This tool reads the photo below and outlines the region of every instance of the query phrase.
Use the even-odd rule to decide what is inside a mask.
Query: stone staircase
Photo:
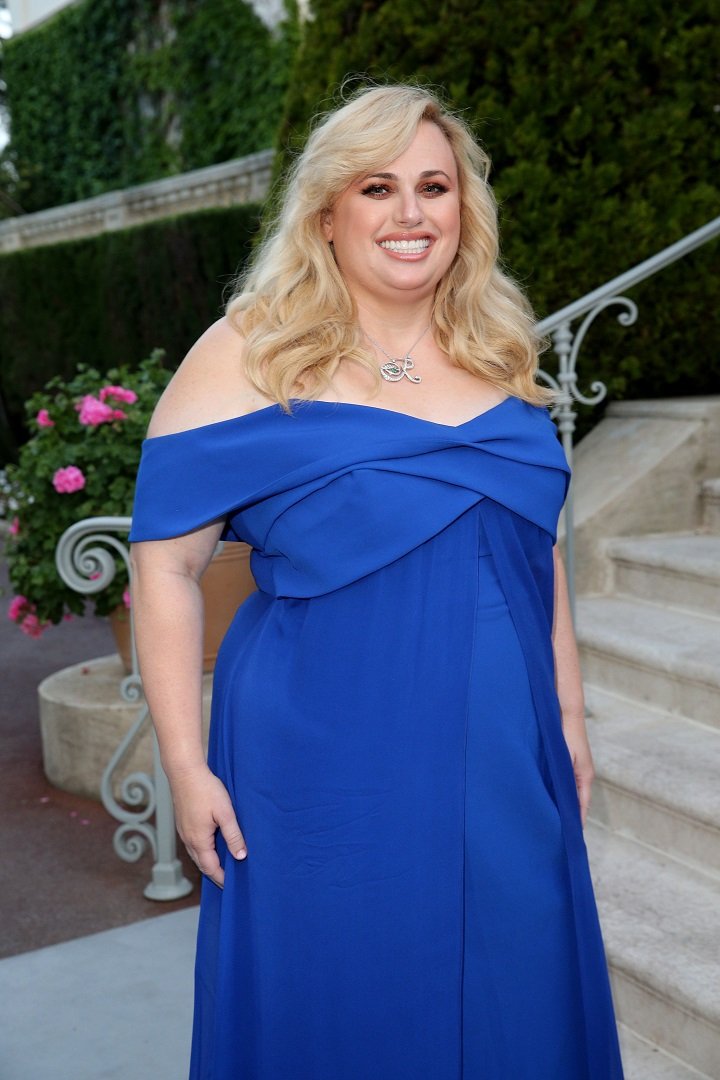
[[[618,1013],[627,1080],[720,1080],[720,479],[703,482],[704,526],[692,532],[626,537],[604,541],[612,589],[604,595],[584,595],[578,602],[577,628],[590,714],[588,726],[597,774],[586,835]]]

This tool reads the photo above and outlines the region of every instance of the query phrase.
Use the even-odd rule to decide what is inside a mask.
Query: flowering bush
[[[84,613],[86,600],[61,582],[55,563],[55,549],[61,534],[73,523],[88,516],[130,516],[141,446],[154,405],[173,374],[162,367],[163,350],[156,350],[134,370],[125,365],[102,375],[89,365],[79,364],[70,382],[56,377],[26,403],[28,425],[33,434],[20,450],[18,465],[8,465],[0,482],[0,512],[7,520],[6,554],[10,578],[15,594],[6,613],[28,635],[37,639],[48,626]],[[128,583],[124,562],[116,557],[117,575],[107,588],[92,596],[97,614],[105,615],[123,603],[129,607]]]

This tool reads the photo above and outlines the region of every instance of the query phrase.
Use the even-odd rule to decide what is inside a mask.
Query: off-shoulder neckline
[[[290,404],[298,403],[301,407],[314,406],[326,406],[334,410],[341,409],[360,410],[390,416],[397,416],[413,423],[448,431],[459,431],[498,410],[511,401],[519,402],[523,400],[508,394],[504,399],[494,405],[457,425],[445,424],[427,419],[404,411],[357,403],[319,399],[290,398]],[[252,422],[252,417],[259,417],[280,410],[286,415],[279,402],[275,402],[267,406],[237,416],[165,434],[146,438],[143,442],[155,442],[159,440],[179,437],[240,422]]]

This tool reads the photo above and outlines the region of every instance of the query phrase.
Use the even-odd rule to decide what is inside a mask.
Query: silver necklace
[[[387,357],[387,361],[380,366],[380,372],[386,381],[397,382],[406,377],[411,383],[419,383],[423,380],[420,375],[411,375],[411,371],[415,366],[411,354],[414,349],[419,343],[430,328],[430,324],[428,324],[417,339],[403,357],[393,357],[373,338],[366,331],[362,331],[374,346]]]

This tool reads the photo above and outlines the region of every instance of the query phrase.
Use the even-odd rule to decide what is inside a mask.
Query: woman
[[[157,406],[144,444],[131,534],[135,625],[142,676],[174,797],[179,833],[203,874],[191,1074],[195,1080],[617,1080],[622,1074],[605,961],[582,834],[594,770],[585,732],[582,689],[561,563],[552,544],[569,474],[535,376],[538,350],[529,303],[498,266],[496,206],[486,179],[490,163],[463,123],[423,89],[396,86],[366,89],[316,128],[296,165],[274,229],[226,313],[191,349]],[[220,649],[215,673],[208,763],[201,745],[201,577],[219,538],[249,542],[258,591],[240,606]]]

